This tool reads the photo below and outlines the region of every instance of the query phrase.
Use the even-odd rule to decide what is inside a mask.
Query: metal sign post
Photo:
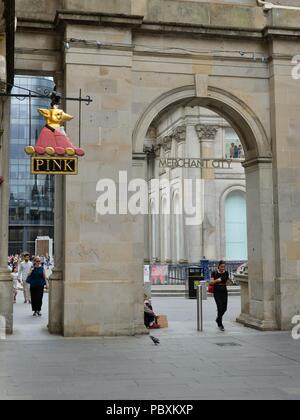
[[[197,288],[197,331],[203,332],[203,313],[202,294],[202,285],[198,285]]]
[[[196,286],[197,292],[197,330],[201,332],[203,332],[203,300],[207,300],[207,296],[206,281],[200,281],[200,284]]]

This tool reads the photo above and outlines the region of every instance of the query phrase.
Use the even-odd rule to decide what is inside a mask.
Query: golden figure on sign
[[[67,114],[56,105],[49,109],[38,109],[38,111],[46,120],[46,125],[41,132],[39,137],[35,146],[27,146],[24,151],[29,155],[35,155],[33,154],[55,156],[55,155],[62,156],[84,156],[85,154],[84,150],[73,145],[66,133],[63,126],[64,123],[73,119],[71,115]]]

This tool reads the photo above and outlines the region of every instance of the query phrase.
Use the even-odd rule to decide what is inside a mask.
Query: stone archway
[[[272,155],[270,143],[263,125],[259,118],[246,103],[229,92],[219,88],[207,85],[202,93],[197,90],[197,86],[183,86],[164,93],[147,106],[142,113],[133,131],[133,154],[139,154],[143,152],[143,145],[146,134],[152,122],[159,117],[171,107],[184,104],[189,106],[198,105],[211,109],[229,122],[239,136],[245,152],[245,161],[244,165],[246,174],[247,196],[247,211],[249,271],[249,313],[243,319],[244,324],[262,330],[274,330],[278,329],[277,319],[274,263],[275,259],[274,236],[273,184],[272,167]]]
[[[142,153],[144,141],[147,132],[152,121],[171,106],[184,103],[192,105],[201,103],[201,106],[208,108],[219,114],[227,120],[232,126],[240,137],[245,152],[246,160],[248,160],[259,157],[270,158],[272,157],[271,147],[264,128],[258,117],[250,107],[244,102],[230,93],[217,87],[207,86],[207,90],[205,95],[197,95],[197,91],[196,86],[183,86],[164,93],[150,104],[143,112],[134,128],[133,135],[133,153]]]

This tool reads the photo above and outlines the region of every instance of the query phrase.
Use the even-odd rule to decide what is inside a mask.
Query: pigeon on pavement
[[[156,345],[160,344],[160,340],[159,339],[155,337],[150,335],[150,337],[154,344]]]

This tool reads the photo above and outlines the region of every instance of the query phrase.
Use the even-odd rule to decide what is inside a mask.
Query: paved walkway
[[[17,298],[17,303],[14,307],[14,335],[8,339],[17,340],[33,340],[48,339],[49,336],[47,328],[48,318],[48,293],[44,294],[42,313],[43,314],[42,318],[34,318],[32,315],[31,305],[25,303],[24,305],[23,292],[19,290]]]
[[[205,330],[202,334],[196,331],[195,312],[196,301],[179,298],[156,298],[153,303],[159,312],[168,314],[170,325],[168,329],[156,330],[153,334],[161,339],[161,344],[155,347],[148,336],[89,339],[68,339],[48,335],[46,328],[47,318],[31,318],[30,308],[22,303],[21,296],[19,302],[15,307],[15,334],[4,341],[0,341],[0,399],[125,399],[129,400],[146,399],[162,400],[201,399],[300,399],[300,341],[293,340],[290,333],[263,333],[239,326],[234,321],[240,310],[240,298],[230,297],[229,302],[230,308],[225,322],[226,332],[222,333],[217,330],[213,321],[215,317],[215,306],[212,299],[204,302]]]

